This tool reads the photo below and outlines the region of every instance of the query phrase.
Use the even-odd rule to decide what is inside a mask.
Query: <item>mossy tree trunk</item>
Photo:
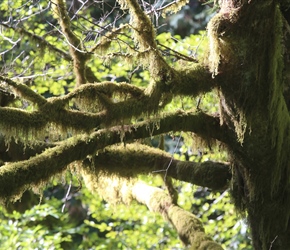
[[[243,1],[242,5],[227,1],[222,1],[220,13],[212,19],[208,29],[211,41],[211,48],[210,61],[214,78],[218,79],[221,105],[221,122],[226,124],[235,130],[240,142],[239,146],[228,145],[232,156],[233,166],[233,196],[237,206],[241,211],[246,211],[251,229],[254,249],[290,249],[290,226],[289,222],[290,210],[290,139],[290,124],[289,113],[283,93],[287,79],[283,78],[285,48],[283,44],[285,40],[283,32],[283,25],[288,25],[281,13],[277,1]]]

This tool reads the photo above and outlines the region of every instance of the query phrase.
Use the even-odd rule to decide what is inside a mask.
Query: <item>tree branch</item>
[[[100,152],[91,160],[85,160],[84,164],[96,172],[102,171],[109,174],[113,174],[124,177],[134,177],[140,174],[148,174],[156,172],[172,177],[176,179],[212,189],[216,191],[221,190],[225,190],[228,186],[231,176],[229,165],[225,163],[214,162],[210,161],[202,162],[189,162],[176,160],[172,160],[172,156],[159,149],[140,144],[128,144],[119,146],[107,147],[104,151]],[[171,162],[170,166],[168,168],[169,162]]]
[[[35,125],[52,123],[61,126],[63,130],[72,129],[82,131],[89,131],[103,124],[109,125],[121,120],[151,114],[159,110],[171,100],[173,91],[181,95],[190,95],[194,96],[209,90],[213,87],[208,70],[198,65],[194,70],[185,71],[178,72],[177,79],[172,79],[171,85],[157,84],[152,91],[150,86],[145,90],[125,83],[117,84],[109,82],[105,82],[97,84],[90,84],[86,86],[81,86],[74,91],[64,96],[50,98],[46,100],[24,85],[16,83],[4,77],[0,78],[12,85],[25,98],[39,105],[39,110],[31,112],[26,112],[22,110],[7,108],[0,108],[0,115],[7,117],[1,120],[0,124],[11,127],[16,126],[15,119],[19,121],[26,121],[24,126],[26,131],[33,130],[41,127]],[[88,107],[96,107],[93,112],[98,111],[103,108],[105,109],[97,113],[90,113],[85,111],[92,111],[85,108],[84,112],[65,109],[65,107],[72,98],[79,98],[80,104],[84,104]],[[124,101],[114,102],[110,99],[112,95],[117,93],[123,95]],[[14,136],[18,137],[17,130],[15,130]],[[133,97],[127,98],[128,94]],[[159,87],[163,85],[163,89]]]
[[[197,95],[211,91],[213,88],[217,86],[216,79],[212,79],[212,74],[207,67],[204,66],[199,64],[195,64],[195,65],[196,66],[176,71],[176,80],[175,78],[172,84],[170,84],[172,93],[177,94],[175,95],[190,96],[197,96]]]
[[[133,118],[131,117],[147,111],[150,106],[150,97],[144,100],[146,101],[139,102],[135,100],[128,100],[127,102],[111,104],[113,108],[109,111],[96,114],[71,110],[62,109],[63,103],[53,102],[49,102],[42,106],[40,111],[29,112],[12,108],[0,107],[0,116],[6,119],[1,119],[0,124],[2,132],[21,139],[22,134],[18,131],[24,131],[28,132],[42,134],[45,126],[52,122],[56,125],[61,127],[63,135],[71,130],[88,132],[104,123],[107,125],[112,124],[116,121],[120,121],[120,119]],[[225,143],[234,142],[235,136],[232,131],[228,130],[226,125],[220,126],[220,122],[218,117],[213,117],[200,112],[187,112],[179,111],[174,113],[164,114],[159,118],[147,121],[143,123],[137,123],[133,125],[123,125],[124,131],[133,131],[138,128],[134,133],[139,134],[136,138],[143,138],[148,137],[148,126],[153,126],[151,130],[150,135],[166,133],[170,131],[184,131],[193,132],[206,139],[216,139]],[[156,125],[161,126],[158,130]],[[144,106],[148,102],[148,107]],[[126,134],[130,139],[132,137]]]
[[[156,36],[154,28],[152,22],[146,14],[139,5],[138,1],[134,0],[120,0],[121,8],[128,8],[129,12],[131,16],[130,23],[133,29],[133,39],[136,39],[137,45],[140,49],[142,53],[138,53],[138,58],[141,64],[148,67],[148,69],[151,75],[152,82],[152,87],[151,96],[154,96],[156,100],[161,94],[160,88],[165,85],[169,85],[175,77],[175,71],[168,64],[164,59],[158,49],[156,41]]]
[[[87,52],[83,51],[83,47],[81,42],[79,38],[75,35],[71,29],[71,24],[70,19],[66,10],[66,6],[64,1],[62,0],[53,0],[52,3],[52,7],[55,12],[57,15],[60,26],[64,35],[68,41],[71,55],[73,60],[73,66],[76,79],[77,86],[84,84],[87,82],[86,75],[86,68],[85,66],[88,59],[90,55]]]
[[[166,5],[155,9],[148,12],[147,14],[149,14],[153,12],[161,12],[164,16],[167,13],[175,13],[179,11],[182,7],[188,3],[187,0],[176,0],[172,1]]]
[[[215,243],[210,237],[206,235],[202,224],[200,220],[194,215],[184,210],[178,206],[172,203],[171,198],[165,191],[159,188],[153,187],[146,184],[142,182],[136,182],[132,187],[132,195],[134,199],[148,207],[150,211],[157,212],[167,219],[176,229],[181,240],[187,246],[191,246],[192,249],[206,249],[221,250],[222,248],[219,244]]]
[[[222,249],[220,245],[212,241],[210,237],[205,234],[203,226],[200,220],[195,216],[172,203],[171,197],[162,189],[150,186],[142,182],[134,180],[129,180],[128,178],[116,177],[100,172],[92,172],[87,167],[81,171],[86,184],[91,191],[96,192],[106,200],[111,203],[117,203],[121,202],[126,204],[130,203],[133,198],[140,203],[146,205],[150,211],[157,212],[161,214],[166,219],[175,227],[181,240],[186,246],[190,246],[194,249],[209,249],[218,250]]]
[[[42,140],[44,141],[37,141],[29,142],[29,144],[28,145],[20,141],[16,141],[12,138],[7,144],[7,141],[1,133],[0,136],[0,161],[7,162],[14,162],[19,161],[26,160],[38,154],[41,154],[44,150],[48,148],[55,147],[57,144],[48,141]]]
[[[40,106],[44,105],[46,103],[46,99],[32,90],[27,86],[25,84],[17,83],[10,79],[5,77],[0,76],[0,80],[3,81],[13,88],[15,93],[16,94],[21,97],[32,102],[32,103],[37,104]]]
[[[62,100],[67,101],[71,100],[73,98],[81,98],[83,99],[89,96],[95,99],[98,98],[98,93],[103,93],[107,95],[107,96],[111,96],[114,94],[126,94],[124,95],[130,94],[132,97],[139,98],[144,95],[144,89],[142,89],[133,85],[125,83],[102,82],[101,82],[97,84],[87,84],[79,87],[72,91],[68,94],[65,96],[61,97]]]

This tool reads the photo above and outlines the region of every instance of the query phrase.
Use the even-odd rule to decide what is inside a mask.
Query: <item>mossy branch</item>
[[[130,49],[134,50],[135,49],[128,45],[130,44],[125,43],[122,39],[118,39],[118,35],[123,34],[123,32],[124,30],[129,28],[129,25],[125,24],[123,24],[123,25],[119,27],[107,32],[97,43],[90,51],[91,53],[95,53],[103,55],[108,49],[110,47],[113,40],[117,40],[126,44]]]
[[[129,94],[133,97],[139,98],[144,95],[144,90],[133,85],[125,83],[102,82],[101,82],[100,83],[94,84],[87,84],[79,87],[72,91],[68,94],[65,96],[61,97],[62,100],[67,101],[72,99],[73,98],[85,98],[87,97],[89,93],[92,97],[97,98],[98,93],[102,93],[107,95],[110,96],[114,94]]]
[[[168,194],[170,197],[173,204],[177,205],[178,199],[178,191],[175,189],[173,179],[167,175],[164,178],[164,182],[166,190],[167,190]]]
[[[189,212],[184,210],[178,206],[170,206],[167,212],[167,216],[169,220],[176,229],[178,233],[180,238],[184,243],[186,245],[190,245],[191,249],[202,250],[206,249],[211,250],[222,250],[223,248],[217,243],[212,240],[205,232],[202,224],[200,220],[196,216]]]
[[[0,120],[0,125],[3,133],[20,139],[23,134],[18,132],[23,130],[27,133],[40,133],[49,123],[53,123],[61,128],[61,131],[66,134],[69,130],[88,132],[99,127],[102,123],[108,126],[121,119],[130,118],[135,115],[140,115],[140,112],[146,112],[150,108],[150,98],[147,98],[146,101],[130,100],[119,103],[112,104],[113,108],[109,111],[103,111],[96,114],[92,113],[73,110],[67,110],[63,108],[63,104],[61,100],[57,99],[48,102],[40,108],[40,111],[29,112],[13,108],[4,108],[0,107],[0,116],[4,118]],[[161,117],[132,125],[123,125],[124,131],[135,131],[137,138],[141,138],[148,137],[148,126],[156,126],[158,123],[158,130],[154,129],[150,132],[150,136],[166,133],[170,131],[188,131],[193,132],[204,138],[211,138],[216,139],[225,143],[231,143],[235,144],[235,136],[232,131],[228,130],[226,125],[220,126],[219,117],[213,117],[204,113],[200,112],[199,113],[178,111],[178,112],[162,115]],[[134,139],[133,135],[125,134],[130,138]],[[149,108],[143,105],[148,103]]]
[[[190,1],[186,0],[174,0],[176,1],[172,1],[166,5],[162,7],[157,9],[157,10],[154,11],[159,12],[161,11],[164,18],[165,15],[166,17],[166,13],[175,13],[177,12]]]
[[[212,241],[210,237],[206,235],[202,224],[200,220],[192,214],[183,210],[183,209],[172,203],[171,197],[163,190],[159,188],[150,186],[143,182],[117,176],[109,176],[101,172],[94,172],[87,168],[81,170],[85,182],[90,191],[96,192],[109,202],[114,204],[121,203],[129,204],[133,199],[138,201],[138,202],[147,206],[150,211],[159,213],[175,227],[181,240],[186,246],[190,246],[194,249],[209,249],[218,250],[222,249],[220,245]]]
[[[40,106],[44,105],[46,103],[46,99],[32,90],[27,86],[24,84],[18,83],[8,78],[1,76],[0,75],[0,80],[6,83],[13,88],[14,92],[14,94],[32,102],[32,103],[36,104]]]
[[[180,238],[184,245],[189,246],[193,249],[199,250],[204,249],[221,250],[222,248],[219,244],[215,243],[210,237],[206,235],[201,221],[197,217],[190,213],[184,210],[178,206],[172,203],[171,197],[163,190],[159,188],[150,186],[142,182],[137,182],[131,187],[132,193],[132,197],[149,208],[150,211],[157,212],[159,213],[166,219],[175,227]]]
[[[185,68],[176,71],[176,78],[172,81],[174,82],[170,83],[172,93],[177,94],[175,95],[190,96],[196,96],[200,94],[205,93],[210,91],[218,85],[218,83],[215,78],[213,80],[212,75],[208,68],[203,66],[204,65],[197,64],[194,66],[189,68]]]
[[[0,132],[4,135],[7,140],[9,140],[13,137],[16,139],[20,139],[26,141],[32,138],[37,138],[43,135],[43,131],[47,123],[44,116],[40,113],[36,111],[36,112],[31,113],[24,110],[6,107],[0,107],[0,118],[1,116],[0,125]]]
[[[0,108],[0,114],[6,119],[1,119],[0,124],[7,128],[1,132],[10,130],[9,135],[17,138],[21,135],[17,128],[22,126],[27,132],[31,131],[34,135],[36,129],[44,128],[52,122],[61,128],[63,132],[72,129],[75,131],[90,131],[104,124],[108,126],[125,119],[137,118],[143,115],[147,116],[156,112],[171,100],[173,91],[178,95],[187,95],[195,96],[199,94],[210,90],[214,85],[210,72],[207,69],[197,65],[193,70],[185,70],[178,72],[179,81],[172,81],[172,86],[165,86],[161,88],[161,84],[156,84],[152,91],[150,86],[145,90],[126,83],[120,83],[104,82],[96,84],[88,84],[80,86],[68,94],[64,96],[50,98],[46,100],[23,84],[19,84],[7,78],[2,77],[0,78],[8,82],[12,87],[17,88],[17,92],[23,97],[37,104],[39,109],[31,112],[26,112],[20,109],[4,109]],[[84,110],[81,111],[66,109],[69,101],[76,97],[84,106]],[[119,101],[111,101],[108,103],[101,103],[118,94]],[[96,113],[90,112],[90,106],[96,107]],[[25,124],[17,122],[16,121],[25,121]],[[98,108],[99,103],[102,105]],[[104,95],[108,97],[104,99]]]
[[[87,142],[90,146],[92,144],[90,137],[79,137],[75,138],[71,138],[65,141],[58,146],[48,149],[42,153],[27,160],[13,163],[9,163],[0,167],[0,200],[3,201],[20,198],[24,191],[32,187],[40,185],[49,181],[51,177],[65,170],[68,164],[76,160],[81,159],[94,152],[95,148],[94,147],[90,148],[86,147]]]
[[[42,138],[49,135],[49,133],[46,129],[52,123],[60,129],[58,133],[65,135],[71,130],[76,131],[88,132],[102,124],[106,116],[105,112],[101,112],[97,114],[93,114],[88,112],[82,112],[74,110],[68,110],[61,108],[57,108],[58,103],[55,105],[48,103],[41,108],[41,112],[37,111],[29,112],[24,110],[6,107],[0,107],[0,118],[1,116],[0,125],[1,132],[8,139],[12,137],[25,141],[29,139],[29,140],[41,137]]]
[[[159,149],[140,144],[132,143],[134,144],[126,144],[126,146],[121,145],[108,147],[99,153],[92,159],[84,161],[84,164],[93,171],[93,169],[96,173],[101,171],[110,175],[114,175],[128,178],[135,177],[140,174],[158,173],[162,176],[165,175],[176,179],[212,189],[216,191],[225,190],[228,186],[231,176],[229,165],[226,163],[208,161],[204,162],[190,162],[175,160],[171,160],[172,156]],[[168,167],[168,163],[171,162],[169,169]]]
[[[135,38],[138,43],[141,50],[145,50],[149,48],[156,49],[157,49],[157,44],[155,40],[155,36],[156,36],[154,28],[149,18],[141,8],[138,2],[134,0],[122,0],[118,2],[120,2],[122,7],[124,8],[128,8],[130,13],[131,17],[130,23],[136,33],[136,34]]]
[[[130,24],[133,29],[133,36],[140,50],[140,53],[138,53],[138,57],[141,63],[145,66],[147,66],[153,80],[154,81],[158,81],[162,79],[162,84],[169,84],[169,81],[174,78],[174,71],[166,62],[159,51],[156,41],[156,34],[152,23],[150,19],[146,13],[142,9],[137,1],[133,0],[119,0],[122,8],[128,8],[130,15],[131,15]]]
[[[39,141],[32,141],[28,143],[28,145],[24,143],[21,141],[17,141],[14,139],[9,140],[9,145],[7,145],[7,141],[1,133],[0,135],[0,161],[7,162],[14,162],[24,160],[26,160],[38,154],[42,153],[45,149],[56,146],[56,143],[51,142],[43,140]]]
[[[73,60],[73,64],[74,72],[76,77],[76,81],[77,85],[85,84],[87,82],[86,75],[86,61],[90,58],[90,54],[84,51],[82,44],[79,38],[75,35],[71,29],[71,22],[67,12],[65,2],[62,0],[53,0],[52,3],[52,8],[54,12],[55,12],[57,17],[63,33],[68,41],[69,45],[69,50]]]

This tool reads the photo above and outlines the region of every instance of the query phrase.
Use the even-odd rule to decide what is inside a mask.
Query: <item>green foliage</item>
[[[14,210],[12,214],[8,214],[2,206],[0,210],[1,223],[0,228],[1,232],[0,241],[1,249],[7,249],[14,247],[17,249],[38,249],[40,245],[45,249],[64,249],[61,247],[64,242],[71,242],[71,236],[66,233],[66,228],[65,223],[67,220],[67,214],[62,214],[57,210],[55,206],[58,202],[54,202],[54,206],[47,204],[38,205],[28,210],[22,215]]]

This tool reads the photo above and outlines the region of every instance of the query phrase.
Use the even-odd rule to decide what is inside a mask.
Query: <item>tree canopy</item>
[[[221,195],[229,189],[236,212],[248,219],[254,249],[287,249],[290,245],[289,233],[290,199],[290,159],[289,108],[290,2],[286,0],[227,0],[213,1],[218,10],[207,26],[207,33],[185,37],[173,37],[168,33],[163,33],[159,21],[181,10],[189,1],[143,1],[132,0],[79,2],[59,0],[45,1],[18,1],[0,4],[1,18],[1,44],[2,68],[0,78],[0,198],[3,206],[19,199],[30,189],[41,194],[48,183],[68,174],[73,175],[91,191],[98,194],[110,204],[130,204],[135,201],[160,214],[173,225],[183,244],[194,249],[223,249],[205,231],[200,219],[180,205],[173,180],[177,180],[208,188]],[[210,152],[224,152],[223,156],[201,161],[187,153],[174,159],[171,154],[164,152],[164,138],[166,134],[177,135],[178,145],[183,136],[186,145],[191,145],[196,149],[205,148]],[[157,174],[161,176],[163,187],[151,185],[148,180]],[[152,139],[158,140],[158,145],[152,146]]]

